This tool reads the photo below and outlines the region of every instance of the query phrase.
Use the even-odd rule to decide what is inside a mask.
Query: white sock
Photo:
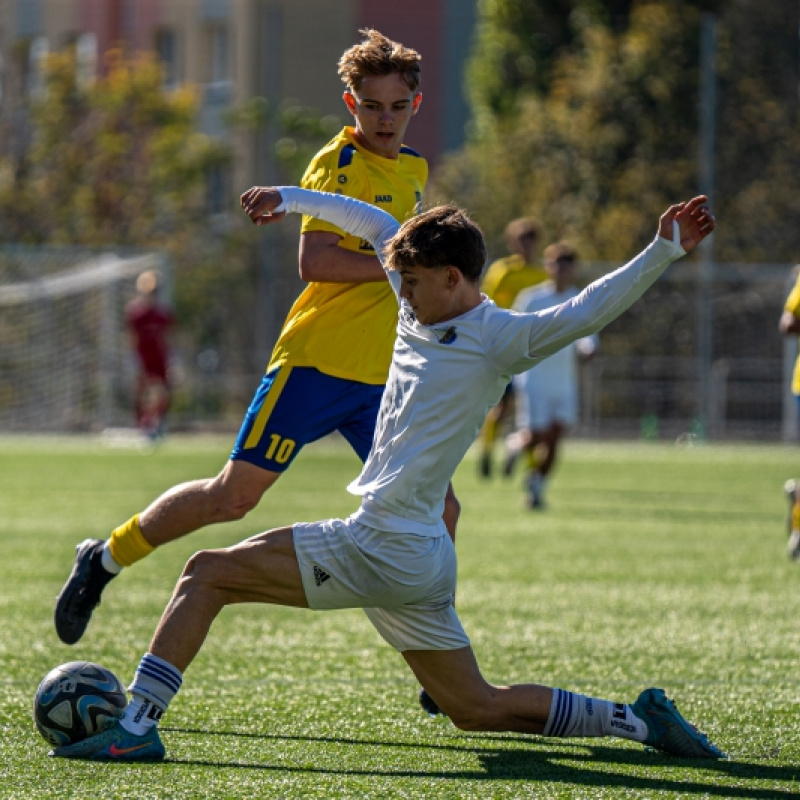
[[[148,652],[141,660],[129,690],[132,696],[120,722],[123,728],[136,735],[143,735],[153,726],[157,724],[182,684],[182,673],[170,663]]]
[[[559,689],[554,689],[550,713],[542,735],[554,737],[596,737],[611,736],[644,742],[647,737],[647,724],[635,715],[629,705],[593,698]]]
[[[125,710],[120,722],[121,726],[134,735],[144,735],[150,728],[158,723],[164,710],[140,695],[134,695]]]
[[[106,541],[101,553],[101,566],[108,572],[115,575],[120,573],[124,568],[116,562],[111,554],[108,541]]]

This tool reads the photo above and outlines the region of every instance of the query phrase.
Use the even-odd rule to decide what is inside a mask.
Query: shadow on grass
[[[497,746],[489,748],[477,744],[479,739],[467,736],[464,744],[391,741],[321,736],[270,734],[164,727],[162,731],[188,735],[230,737],[275,741],[317,742],[323,744],[402,748],[475,754],[481,763],[481,769],[446,771],[439,769],[394,769],[298,766],[254,762],[169,759],[170,763],[221,768],[263,770],[276,772],[405,778],[429,778],[457,780],[529,780],[587,787],[618,787],[642,792],[671,791],[713,797],[767,799],[800,796],[800,766],[783,767],[738,761],[720,761],[708,759],[683,759],[649,750],[638,751],[608,746],[561,744],[555,741],[521,737],[480,736],[485,742],[487,738]],[[709,775],[709,783],[665,777],[663,771],[651,777],[630,773],[653,767],[704,769]],[[745,781],[767,781],[791,784],[793,788],[785,790],[731,785]],[[502,742],[524,742],[530,749],[501,749]],[[619,765],[624,771],[614,772],[607,769],[608,765]],[[715,786],[716,775],[725,780],[724,784]],[[604,770],[597,769],[595,765],[606,765]]]

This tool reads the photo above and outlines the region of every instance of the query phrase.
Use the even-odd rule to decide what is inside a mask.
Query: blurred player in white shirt
[[[578,362],[591,359],[598,349],[599,341],[596,333],[576,340],[530,369],[514,378],[516,397],[516,432],[509,437],[509,450],[504,471],[510,473],[515,459],[522,451],[527,455],[528,473],[526,480],[527,500],[529,507],[537,509],[544,507],[544,484],[555,463],[560,441],[569,429],[577,423],[579,393]],[[549,278],[545,283],[522,291],[514,303],[514,310],[529,313],[559,305],[580,294],[575,282],[576,252],[566,243],[556,243],[544,250],[544,266]]]

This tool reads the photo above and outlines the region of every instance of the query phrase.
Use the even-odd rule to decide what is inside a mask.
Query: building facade
[[[74,46],[85,77],[104,74],[106,52],[120,45],[128,52],[155,51],[163,66],[166,87],[189,83],[199,87],[203,98],[200,125],[210,135],[233,139],[237,157],[225,183],[228,203],[243,187],[275,179],[269,138],[236,136],[223,124],[223,112],[254,97],[263,97],[275,105],[290,99],[317,112],[349,120],[341,101],[342,85],[335,68],[342,51],[359,39],[358,29],[371,26],[423,53],[423,109],[409,131],[408,144],[426,155],[432,165],[463,142],[467,114],[463,70],[474,26],[476,0],[385,0],[0,0],[0,125],[8,143],[20,135],[20,121],[30,97],[39,89],[43,60],[48,52]]]

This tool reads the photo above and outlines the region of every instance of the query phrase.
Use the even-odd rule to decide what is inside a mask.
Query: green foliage
[[[797,5],[789,3],[731,3],[721,17],[719,41],[720,101],[718,148],[718,218],[724,223],[717,235],[720,260],[739,260],[797,262],[800,251],[800,228],[794,223],[800,212],[800,88],[798,69]]]
[[[549,240],[568,238],[576,245],[583,258],[621,259],[633,253],[653,232],[656,219],[671,198],[684,193],[692,175],[696,150],[694,136],[687,143],[680,133],[688,115],[695,119],[694,109],[685,100],[695,95],[689,65],[680,59],[678,43],[690,36],[698,17],[687,11],[680,13],[665,6],[648,5],[634,11],[626,34],[617,35],[601,23],[587,23],[581,30],[577,47],[563,51],[553,66],[548,90],[519,96],[516,114],[496,116],[493,126],[471,143],[463,155],[455,157],[437,176],[438,189],[444,192],[455,178],[468,192],[464,201],[495,240],[505,221],[522,213],[540,218]]]
[[[435,176],[434,187],[437,197],[457,200],[468,207],[485,229],[493,252],[502,253],[501,231],[508,220],[521,214],[540,218],[548,241],[567,237],[585,259],[620,260],[638,250],[653,234],[656,217],[669,203],[698,192],[699,34],[704,10],[717,6],[719,50],[717,60],[719,102],[715,209],[720,225],[714,239],[718,260],[794,261],[800,248],[800,230],[791,222],[800,208],[800,139],[796,135],[798,123],[796,17],[786,4],[717,4],[643,0],[631,3],[564,3],[571,13],[561,15],[561,26],[552,32],[557,3],[490,0],[482,3],[475,54],[470,65],[470,89],[475,122],[471,139],[463,151],[449,158]]]
[[[477,33],[478,46],[468,66],[468,89],[478,130],[485,124],[491,126],[495,117],[516,114],[520,99],[532,93],[547,93],[559,56],[579,44],[581,30],[596,24],[608,25],[613,31],[626,25],[632,4],[631,0],[511,0],[480,0]]]
[[[337,115],[321,115],[316,109],[303,105],[291,98],[275,103],[258,95],[231,109],[227,115],[228,124],[233,128],[262,136],[268,141],[280,172],[279,181],[284,184],[298,184],[309,162],[319,149],[341,129],[343,122]]]
[[[229,155],[220,144],[194,130],[198,101],[192,89],[184,88],[171,92],[163,91],[160,68],[154,59],[144,53],[126,60],[118,52],[109,53],[107,78],[84,85],[79,82],[74,55],[70,50],[50,56],[46,67],[43,94],[30,109],[31,144],[18,160],[7,154],[0,170],[0,227],[4,241],[33,243],[131,246],[177,250],[200,229],[197,214],[203,210],[206,175],[211,168],[225,163]]]
[[[111,583],[84,639],[73,648],[58,643],[52,627],[53,600],[72,563],[75,544],[88,535],[101,537],[172,484],[216,473],[229,450],[229,438],[172,438],[153,454],[102,448],[95,440],[11,439],[0,441],[0,495],[4,556],[0,566],[0,701],[0,797],[7,798],[351,798],[452,798],[789,797],[798,795],[800,743],[795,673],[800,653],[796,628],[800,607],[798,565],[785,559],[783,480],[796,469],[796,450],[784,447],[568,442],[549,490],[549,509],[536,515],[524,508],[519,481],[480,482],[469,456],[453,480],[463,507],[459,530],[459,610],[487,679],[496,682],[534,681],[627,702],[647,685],[662,685],[685,713],[731,754],[731,761],[702,763],[663,756],[624,740],[545,739],[519,734],[463,733],[444,720],[427,719],[416,706],[417,684],[400,656],[383,643],[359,610],[321,612],[246,604],[223,610],[162,724],[168,760],[160,765],[95,764],[51,759],[32,722],[30,705],[37,683],[53,665],[78,658],[97,660],[129,682],[186,559],[197,549],[226,546],[265,528],[351,512],[357,501],[343,490],[359,465],[349,448],[330,441],[311,446],[254,511],[240,522],[209,527],[161,549]]]

